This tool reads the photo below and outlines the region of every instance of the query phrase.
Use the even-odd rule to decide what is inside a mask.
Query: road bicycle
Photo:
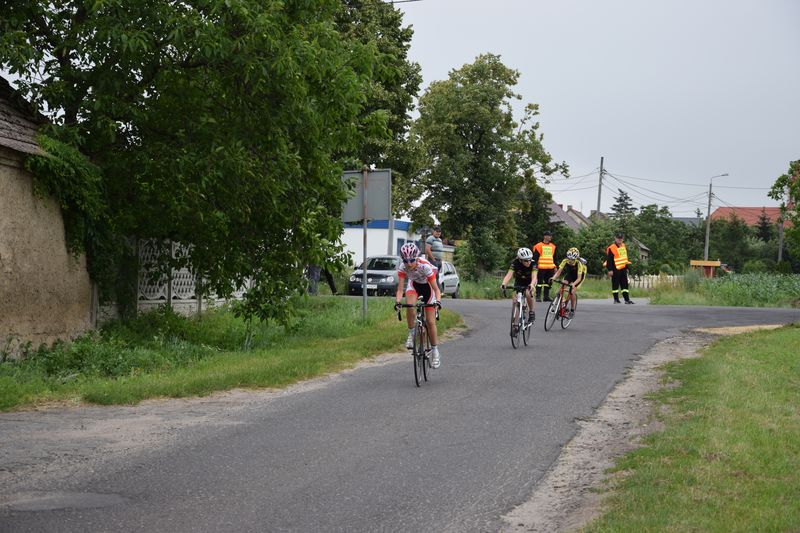
[[[439,310],[436,304],[427,304],[418,302],[414,304],[401,304],[397,309],[398,320],[402,320],[400,308],[412,308],[416,309],[416,314],[413,332],[413,345],[411,349],[411,353],[413,357],[414,375],[416,386],[419,387],[422,381],[428,381],[428,374],[431,369],[431,362],[429,354],[432,350],[428,333],[424,308],[432,307],[436,308],[436,320],[439,321]]]
[[[562,328],[565,329],[570,325],[574,317],[574,311],[571,299],[573,288],[570,283],[562,280],[558,280],[561,286],[556,296],[550,304],[544,322],[544,327],[545,331],[549,331],[553,326],[556,320],[560,319]],[[569,288],[565,295],[565,290],[568,286]]]
[[[528,321],[528,310],[527,299],[524,293],[529,290],[529,286],[519,286],[515,285],[513,289],[515,292],[515,301],[512,312],[510,335],[513,348],[516,349],[519,345],[519,338],[522,337],[522,341],[526,347],[532,333],[533,323]],[[507,298],[506,288],[503,288],[503,297]]]

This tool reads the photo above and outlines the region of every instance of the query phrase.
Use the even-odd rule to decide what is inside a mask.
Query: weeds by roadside
[[[689,272],[684,277],[681,287],[659,286],[653,289],[650,294],[652,304],[677,305],[739,306],[746,307],[800,307],[800,275],[763,273],[755,274],[734,274],[712,279],[703,279],[695,272]]]
[[[300,318],[291,329],[236,318],[230,310],[210,311],[197,318],[182,317],[165,308],[129,322],[113,322],[97,332],[87,334],[70,343],[61,343],[31,351],[21,360],[9,360],[0,364],[0,410],[55,400],[86,401],[103,404],[135,403],[147,398],[201,395],[237,387],[279,387],[350,366],[361,359],[386,351],[400,348],[406,330],[397,322],[390,299],[371,299],[366,321],[362,321],[360,299],[319,297],[298,299],[294,304],[300,309]],[[440,323],[442,331],[454,325],[460,318],[444,309]]]

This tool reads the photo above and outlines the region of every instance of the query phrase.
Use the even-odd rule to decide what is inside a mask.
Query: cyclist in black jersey
[[[512,263],[501,284],[501,289],[505,289],[512,276],[514,277],[514,285],[528,287],[524,293],[528,304],[529,314],[528,321],[532,323],[535,319],[535,311],[534,307],[535,303],[532,294],[536,280],[536,272],[535,267],[532,261],[533,257],[532,251],[528,248],[519,248],[517,252],[517,256]],[[512,295],[512,307],[515,303],[515,295]]]

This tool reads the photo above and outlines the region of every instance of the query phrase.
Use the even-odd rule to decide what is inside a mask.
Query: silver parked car
[[[458,298],[460,295],[460,280],[456,268],[452,263],[443,260],[441,270],[439,273],[439,284],[442,295],[449,295],[453,298]]]

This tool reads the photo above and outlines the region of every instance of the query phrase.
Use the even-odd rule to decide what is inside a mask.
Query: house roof
[[[710,216],[711,220],[727,220],[733,215],[742,220],[749,226],[754,226],[758,225],[758,220],[763,210],[772,223],[776,223],[780,215],[780,207],[750,207],[732,206],[730,207],[718,207]],[[788,221],[784,221],[784,227],[788,227],[792,224]]]
[[[576,231],[580,230],[580,224],[564,210],[561,205],[553,201],[550,205],[551,214],[550,219],[551,224],[560,222],[566,225]]]
[[[24,153],[33,154],[38,154],[42,153],[36,140],[37,130],[43,119],[19,95],[4,78],[0,77],[0,146]]]
[[[588,226],[592,224],[592,222],[589,218],[579,211],[572,208],[572,206],[568,206],[566,211],[568,215],[574,219],[580,226]]]
[[[701,222],[699,218],[695,217],[672,217],[672,220],[684,223],[685,225],[695,227],[699,227]]]

